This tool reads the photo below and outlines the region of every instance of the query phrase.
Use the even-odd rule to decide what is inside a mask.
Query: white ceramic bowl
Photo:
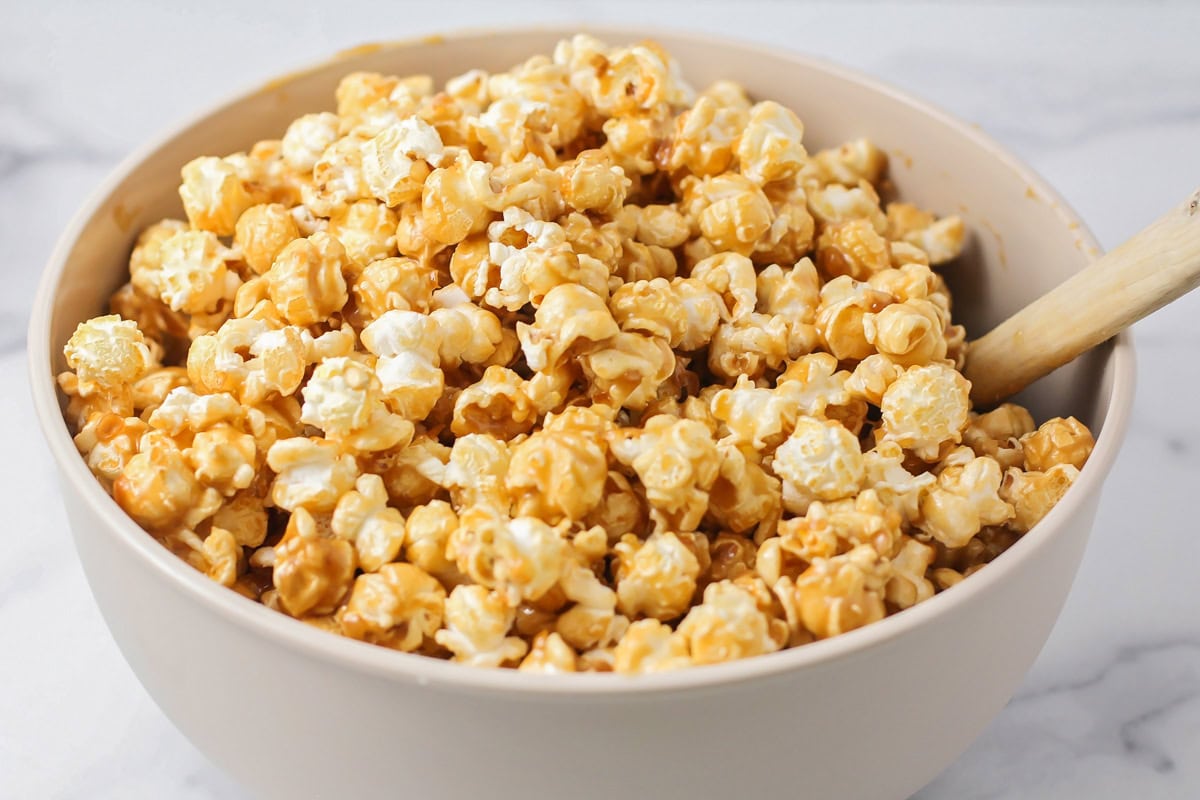
[[[98,604],[128,662],[161,708],[201,751],[260,796],[286,798],[364,797],[469,798],[735,797],[904,798],[926,783],[960,754],[1008,700],[1047,638],[1078,567],[1101,491],[1128,423],[1135,376],[1130,342],[1124,335],[1036,385],[1023,398],[1040,418],[1074,412],[1098,431],[1096,449],[1076,485],[1037,528],[982,572],[915,608],[835,639],[741,662],[637,678],[597,674],[550,676],[471,668],[374,647],[320,632],[223,589],[170,554],[130,520],[104,492],[76,453],[60,413],[52,376],[65,367],[60,350],[78,322],[103,311],[106,296],[124,280],[127,254],[140,227],[181,210],[176,192],[180,166],[196,155],[232,152],[280,133],[296,115],[330,107],[337,79],[351,70],[430,73],[439,80],[472,67],[502,70],[534,53],[548,52],[568,29],[467,34],[361,49],[236,98],[132,155],[72,222],[46,268],[30,323],[29,358],[37,412],[57,465],[76,546]],[[890,150],[892,176],[905,199],[966,218],[975,238],[950,275],[960,316],[975,336],[1087,263],[1098,249],[1080,221],[1036,175],[975,129],[870,79],[808,58],[695,35],[658,35],[696,86],[729,77],[796,110],[805,123],[810,150],[866,134]],[[610,42],[636,41],[644,30],[595,30]]]

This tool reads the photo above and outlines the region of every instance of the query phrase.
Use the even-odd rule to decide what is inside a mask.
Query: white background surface
[[[30,299],[43,262],[72,212],[112,166],[142,141],[230,93],[360,42],[479,26],[556,22],[618,22],[714,31],[816,54],[877,75],[981,126],[1042,173],[1080,213],[1107,248],[1117,244],[1200,185],[1200,7],[1184,5],[903,4],[673,1],[532,3],[381,2],[186,4],[121,0],[105,3],[22,3],[0,0],[6,38],[0,57],[0,415],[5,422],[0,491],[6,523],[0,549],[0,798],[242,798],[246,795],[194,750],[158,711],[125,666],[93,604],[70,543],[51,466],[32,419],[22,349]],[[1003,798],[1200,798],[1200,527],[1194,505],[1200,482],[1200,416],[1193,409],[1200,385],[1200,295],[1185,299],[1136,327],[1140,382],[1134,424],[1101,506],[1099,521],[1068,605],[1047,647],[1015,699],[971,749],[918,797],[924,800]]]

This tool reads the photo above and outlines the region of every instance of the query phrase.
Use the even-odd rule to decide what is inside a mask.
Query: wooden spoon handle
[[[977,406],[988,406],[1011,395],[1156,310],[1200,285],[1200,189],[1189,199],[1104,256],[1013,315],[985,335],[969,344],[964,374],[972,383],[971,398]]]

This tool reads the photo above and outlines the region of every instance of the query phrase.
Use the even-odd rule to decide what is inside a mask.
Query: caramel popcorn
[[[81,458],[122,509],[168,549],[219,584],[324,631],[422,656],[537,673],[650,673],[761,655],[847,632],[924,601],[982,569],[1040,521],[1069,489],[1096,444],[1083,422],[1059,416],[1039,426],[1020,405],[973,411],[965,378],[966,330],[954,322],[945,274],[968,241],[965,222],[897,200],[884,149],[863,138],[810,154],[796,112],[726,80],[693,92],[668,53],[652,41],[614,47],[580,34],[503,72],[468,71],[438,87],[429,75],[348,74],[337,87],[334,110],[306,114],[245,152],[195,158],[181,169],[177,213],[141,231],[128,258],[129,280],[110,297],[108,314],[82,322],[64,347],[63,410]]]

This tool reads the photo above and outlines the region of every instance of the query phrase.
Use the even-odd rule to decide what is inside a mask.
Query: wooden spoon
[[[1170,302],[1200,285],[1200,189],[1185,202],[1046,294],[1038,298],[968,346],[964,375],[972,382],[971,398],[977,406],[989,406],[1015,393]]]

